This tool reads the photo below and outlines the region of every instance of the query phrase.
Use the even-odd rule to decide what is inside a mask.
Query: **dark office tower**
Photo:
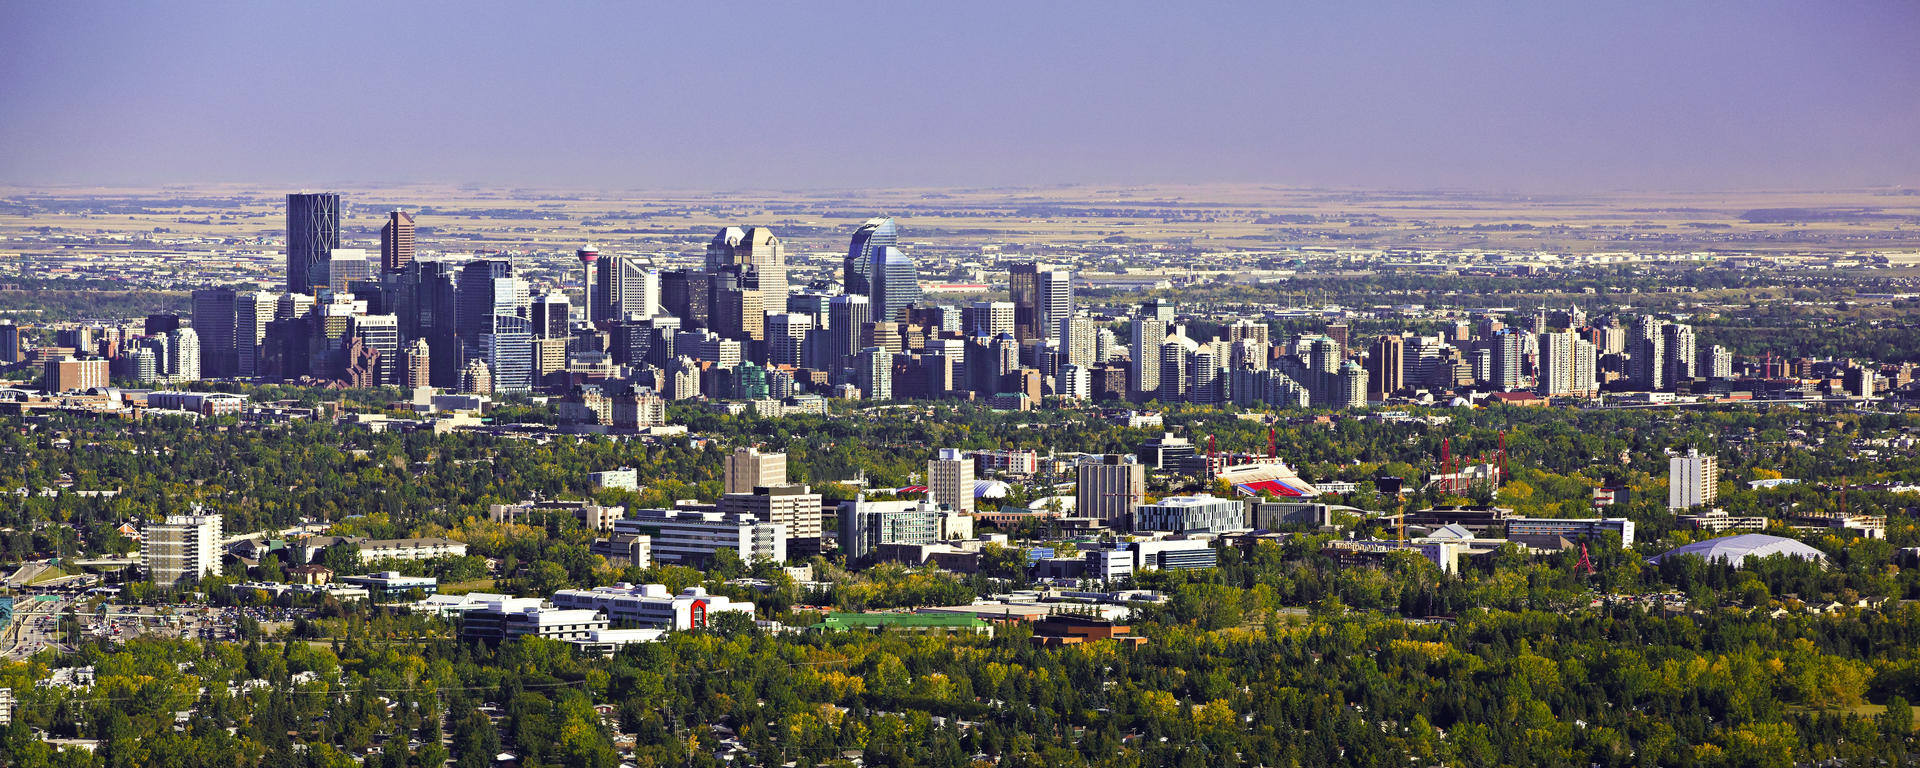
[[[661,308],[667,313],[680,318],[688,328],[705,328],[711,325],[711,274],[701,270],[681,269],[661,273]]]
[[[871,320],[871,304],[867,296],[857,295],[834,296],[830,301],[827,324],[833,340],[832,349],[832,372],[836,373],[849,364],[849,358],[862,350],[863,326]]]
[[[531,315],[533,338],[542,339],[567,338],[571,336],[571,306],[567,296],[560,293],[550,293],[538,297],[533,303],[533,311]]]
[[[843,281],[845,293],[871,296],[871,283],[870,276],[873,263],[872,250],[877,247],[898,247],[897,227],[891,218],[872,218],[861,225],[853,235],[847,256],[843,263]]]
[[[1628,359],[1628,377],[1637,388],[1648,391],[1661,391],[1667,384],[1665,321],[1649,316],[1641,316],[1634,325],[1627,345]]]
[[[340,225],[341,221],[340,196],[334,193],[302,193],[287,195],[287,263],[286,286],[288,291],[304,293],[331,285],[327,263],[333,250],[341,247]]]
[[[470,348],[479,344],[481,335],[488,332],[493,323],[493,318],[499,315],[522,316],[527,294],[525,282],[514,276],[510,261],[479,259],[468,263],[460,272],[457,290],[457,330],[462,343]],[[496,370],[494,384],[499,385],[500,377]]]
[[[199,336],[200,378],[228,378],[236,375],[237,361],[236,331],[238,321],[236,292],[229,287],[195,290],[192,295],[193,326]]]
[[[661,311],[662,275],[636,256],[604,255],[598,258],[595,268],[591,310],[593,321],[620,322],[636,315],[643,319],[652,317]]]
[[[1047,331],[1037,327],[1039,304],[1038,265],[1030,262],[1010,264],[1009,269],[1010,300],[1014,305],[1014,332],[1016,340],[1024,342]]]
[[[917,270],[912,261],[898,248],[881,246],[873,249],[870,277],[872,291],[869,295],[874,320],[896,322],[900,320],[902,310],[921,301]]]
[[[187,324],[180,315],[159,313],[146,316],[143,327],[144,335],[151,336],[163,336],[168,333],[179,329]]]
[[[403,271],[415,260],[415,220],[413,215],[404,211],[396,210],[389,213],[387,222],[381,229],[381,249],[382,271],[388,273],[395,273]]]
[[[1325,330],[1325,335],[1333,339],[1338,344],[1338,354],[1341,359],[1345,359],[1350,348],[1350,327],[1343,322],[1336,322],[1326,325]]]
[[[1384,400],[1405,385],[1404,369],[1405,347],[1403,339],[1397,335],[1384,335],[1379,337],[1370,349],[1367,367],[1369,386],[1368,399],[1375,401]]]
[[[672,362],[677,358],[676,337],[683,327],[681,319],[676,317],[663,315],[654,317],[650,323],[652,327],[652,337],[646,352],[645,364],[664,369],[669,368]]]
[[[0,362],[14,363],[22,360],[21,328],[11,320],[0,321]]]
[[[613,363],[623,365],[642,366],[647,364],[655,333],[654,323],[650,320],[619,320],[609,322],[609,337],[608,354]]]
[[[710,273],[710,328],[724,338],[748,344],[762,340],[764,336],[764,297],[754,284],[754,275],[748,268],[741,265],[728,265]]]

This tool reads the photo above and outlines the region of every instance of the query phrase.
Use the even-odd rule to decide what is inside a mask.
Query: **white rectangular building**
[[[930,499],[955,511],[970,514],[975,510],[974,481],[974,460],[956,449],[946,448],[940,450],[934,459],[928,461],[928,493]]]
[[[702,567],[721,549],[735,550],[741,560],[748,562],[764,559],[779,563],[786,562],[788,533],[786,526],[747,515],[688,509],[643,509],[636,512],[634,517],[614,521],[614,534],[636,534],[650,537],[652,557],[656,563]]]
[[[637,470],[630,468],[620,468],[620,469],[589,473],[589,480],[597,488],[635,491],[639,490]]]
[[[205,576],[219,576],[223,574],[220,545],[223,534],[223,519],[219,514],[170,515],[163,524],[149,525],[144,536],[142,559],[151,582],[166,587],[195,583]]]
[[[1669,494],[1669,509],[1674,510],[1690,509],[1710,504],[1717,498],[1717,484],[1720,478],[1715,456],[1701,455],[1697,449],[1689,449],[1687,455],[1670,457]]]
[[[805,485],[784,485],[771,487],[754,487],[750,493],[729,493],[722,497],[718,508],[721,513],[749,516],[759,520],[784,525],[788,539],[819,539],[822,535],[822,497]]]
[[[751,618],[755,615],[752,602],[734,601],[725,596],[708,594],[702,587],[691,587],[674,594],[661,584],[634,585],[622,582],[615,585],[584,590],[570,589],[554,593],[551,599],[557,607],[597,611],[604,614],[612,625],[651,627],[683,631],[705,626],[719,612],[737,612]]]

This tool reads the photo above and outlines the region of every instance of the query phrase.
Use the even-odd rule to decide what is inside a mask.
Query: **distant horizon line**
[[[896,186],[785,188],[608,187],[429,181],[399,182],[361,182],[299,185],[252,181],[208,181],[153,184],[79,182],[47,184],[0,183],[0,193],[72,192],[89,190],[154,194],[172,191],[221,189],[266,194],[434,189],[459,192],[564,194],[611,196],[639,194],[662,194],[732,196],[929,194],[1008,194],[1073,190],[1125,192],[1198,189],[1266,190],[1293,193],[1359,193],[1416,195],[1473,195],[1515,197],[1599,197],[1619,195],[1715,195],[1871,193],[1897,196],[1920,195],[1920,183],[1814,187],[1616,188],[1549,191],[1529,189],[1461,186],[1351,186],[1232,181],[1206,182],[1080,183],[1008,185]]]

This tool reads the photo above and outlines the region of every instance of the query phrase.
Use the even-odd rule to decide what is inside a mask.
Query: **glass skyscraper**
[[[897,228],[892,218],[870,218],[858,228],[852,238],[847,256],[843,264],[843,281],[845,294],[871,295],[872,249],[898,246]]]
[[[491,372],[494,393],[528,392],[533,386],[533,355],[531,325],[525,318],[505,314],[489,317],[485,331],[479,337],[479,351]]]
[[[918,283],[917,269],[912,261],[898,247],[883,246],[872,249],[873,260],[870,272],[871,290],[870,297],[874,322],[898,322],[903,308],[920,303],[922,297]]]
[[[341,214],[340,196],[334,193],[298,193],[287,195],[287,273],[286,286],[288,291],[302,293],[331,284],[327,263],[333,250],[341,246],[340,226]]]

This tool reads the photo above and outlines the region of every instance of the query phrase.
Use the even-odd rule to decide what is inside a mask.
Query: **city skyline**
[[[1166,183],[1265,183],[1313,187],[1444,188],[1555,192],[1637,189],[1845,188],[1912,184],[1920,175],[1919,62],[1902,39],[1920,17],[1909,3],[1861,3],[1842,13],[1784,2],[1726,7],[1619,4],[1575,9],[1492,4],[1428,8],[1134,8],[1096,15],[1073,5],[1021,9],[1022,25],[1008,26],[1004,7],[904,8],[877,15],[851,6],[734,9],[583,6],[565,14],[470,6],[170,7],[10,6],[0,61],[17,107],[0,116],[0,137],[17,150],[0,162],[0,182],[15,184],[160,184],[229,182],[318,187],[405,183],[471,183],[605,189],[832,189]],[[687,30],[738,26],[760,44],[753,56],[714,57]],[[689,117],[743,96],[771,119],[722,121]],[[847,110],[844,103],[873,85],[876,61],[886,61],[884,109]],[[827,44],[854,15],[869,32],[860,50]],[[327,60],[330,76],[316,81],[296,66],[259,66],[291,57]],[[263,29],[302,28],[312,43],[289,50]]]

